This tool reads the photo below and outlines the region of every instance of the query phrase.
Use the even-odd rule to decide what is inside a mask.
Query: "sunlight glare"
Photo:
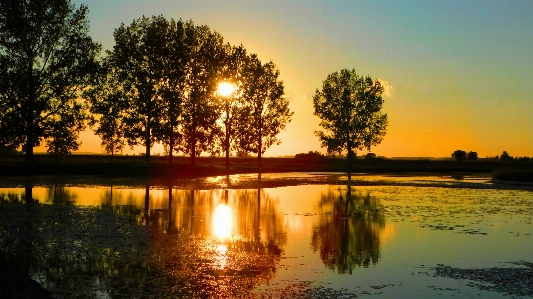
[[[228,82],[223,82],[219,84],[217,90],[219,95],[224,96],[222,97],[227,97],[231,95],[235,89],[235,86],[232,84]]]
[[[214,216],[213,225],[213,230],[215,235],[220,239],[225,239],[229,237],[231,233],[232,221],[230,208],[226,205],[222,204],[216,208]]]

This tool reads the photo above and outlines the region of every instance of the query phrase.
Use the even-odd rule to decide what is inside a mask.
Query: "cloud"
[[[388,81],[378,78],[377,80],[380,82],[384,89],[384,90],[382,95],[387,97],[391,97],[392,94],[394,90],[394,87],[391,85],[390,85]]]

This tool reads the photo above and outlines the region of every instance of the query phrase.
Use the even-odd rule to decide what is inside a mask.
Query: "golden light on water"
[[[221,204],[215,210],[213,225],[213,229],[214,235],[220,239],[225,239],[231,236],[231,232],[232,224],[231,209],[227,205]]]
[[[227,97],[231,95],[235,89],[235,86],[232,84],[228,82],[223,82],[218,85],[217,91],[220,96]]]

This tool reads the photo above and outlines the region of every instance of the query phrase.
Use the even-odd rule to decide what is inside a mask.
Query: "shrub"
[[[500,156],[500,160],[505,161],[512,161],[514,158],[511,156],[505,151],[504,150]]]
[[[323,156],[322,154],[317,151],[310,151],[307,153],[303,153],[297,154],[296,153],[295,158],[300,159],[309,159],[322,158]]]
[[[374,153],[368,153],[365,155],[365,159],[373,159],[377,158],[376,154]]]
[[[467,155],[467,159],[470,160],[476,160],[478,159],[478,155],[477,152],[470,151]]]

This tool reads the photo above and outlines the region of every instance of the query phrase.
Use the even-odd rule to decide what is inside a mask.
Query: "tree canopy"
[[[225,61],[226,49],[221,35],[216,32],[211,31],[207,25],[195,26],[191,24],[186,31],[186,41],[191,50],[191,56],[186,69],[186,75],[184,83],[185,88],[180,120],[181,132],[181,141],[178,148],[183,152],[191,156],[192,161],[195,165],[195,160],[201,153],[213,149],[213,144],[219,134],[220,127],[216,125],[222,108],[218,98],[215,94],[222,66]]]
[[[462,162],[467,156],[467,155],[466,151],[460,150],[456,150],[451,154],[452,158],[456,159],[458,162]]]
[[[40,145],[43,140],[47,141],[48,151],[54,153],[69,153],[81,144],[77,141],[79,132],[84,129],[89,116],[86,112],[86,103],[80,99],[81,91],[92,83],[93,75],[97,72],[99,64],[97,59],[102,47],[88,36],[87,7],[82,5],[77,9],[69,0],[20,0],[18,1],[1,1],[0,9],[0,142],[4,146],[15,148],[22,146],[28,162],[33,161],[33,148]]]
[[[329,154],[347,152],[348,167],[350,168],[354,149],[361,150],[365,148],[369,150],[371,146],[379,144],[385,135],[388,123],[387,114],[380,112],[384,102],[382,98],[383,88],[379,80],[372,81],[370,76],[362,77],[353,70],[344,69],[339,72],[332,73],[323,81],[322,90],[317,89],[313,98],[314,112],[321,120],[320,125],[325,130],[315,132],[322,143],[322,147],[326,147]]]
[[[277,134],[285,128],[286,124],[290,122],[293,114],[288,107],[288,102],[284,95],[284,87],[283,83],[279,78],[279,71],[273,62],[262,64],[259,60],[256,55],[251,55],[243,70],[244,74],[244,79],[241,88],[245,104],[240,122],[242,128],[242,132],[246,132],[241,137],[241,147],[247,151],[257,154],[259,167],[261,164],[261,156],[271,145],[280,143]]]

